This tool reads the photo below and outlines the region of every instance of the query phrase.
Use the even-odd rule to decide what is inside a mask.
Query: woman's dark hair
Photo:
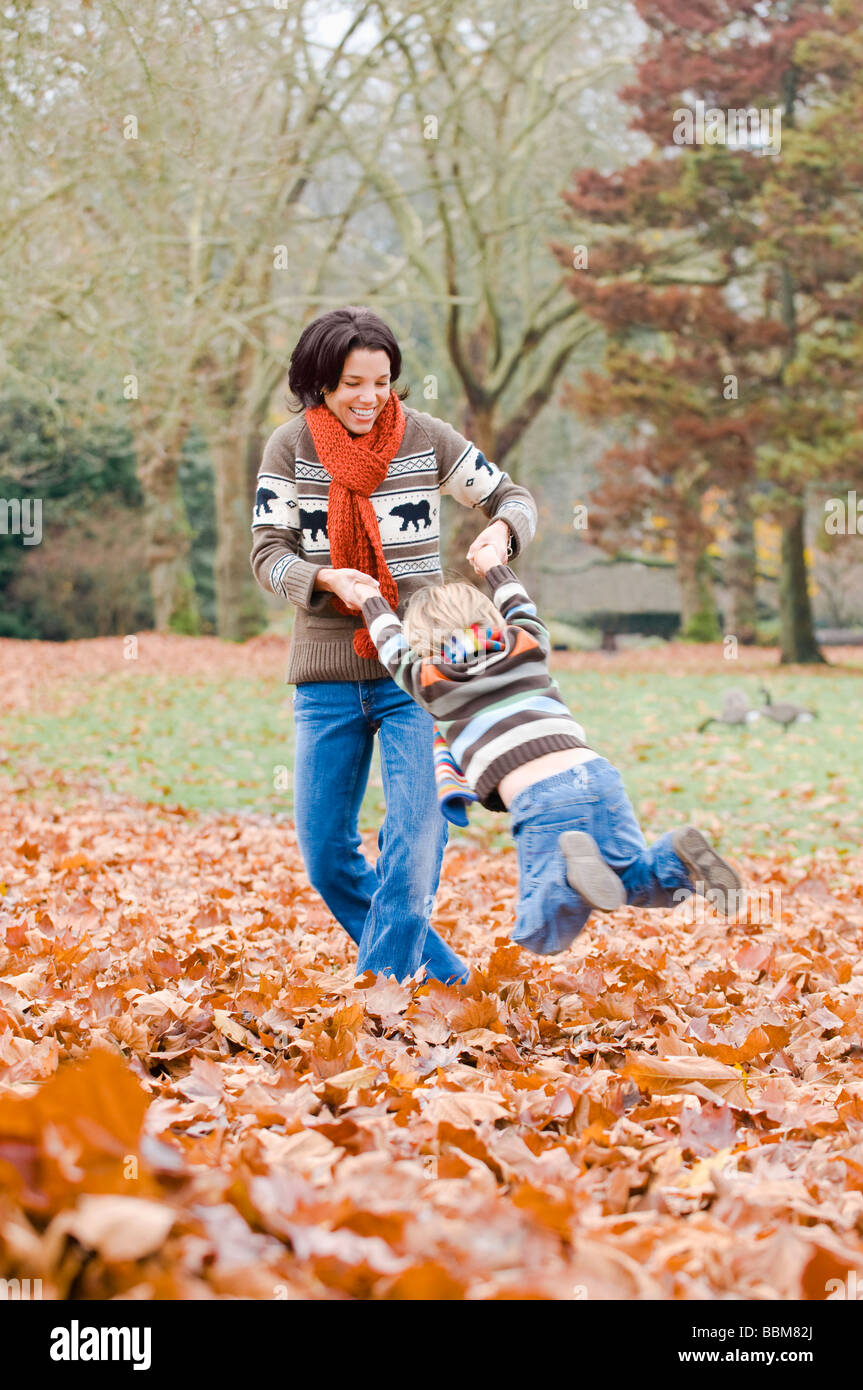
[[[402,364],[401,353],[391,329],[373,310],[363,306],[347,306],[326,313],[315,319],[304,328],[291,356],[288,383],[293,395],[300,404],[289,407],[296,412],[324,404],[323,391],[332,392],[338,387],[347,354],[356,347],[386,351],[390,361],[391,385],[398,379]],[[406,385],[397,395],[403,401],[410,391]]]

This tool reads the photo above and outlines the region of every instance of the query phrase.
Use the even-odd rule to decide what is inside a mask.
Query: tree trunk
[[[805,518],[802,498],[795,505],[792,497],[791,504],[793,508],[782,517],[780,588],[780,664],[827,664],[816,643],[805,553]],[[788,261],[782,261],[780,269],[780,304],[782,319],[789,336],[782,369],[783,385],[788,394],[786,378],[789,367],[797,355],[798,343],[797,312],[794,280]],[[787,75],[786,120],[793,127],[796,80],[793,70]]]
[[[184,430],[170,441],[148,438],[140,444],[137,455],[137,473],[144,497],[144,524],[147,564],[154,608],[156,630],[162,632],[197,633],[201,627],[195,587],[189,563],[191,533],[178,481],[179,463]]]
[[[815,639],[813,615],[809,590],[805,548],[804,511],[802,505],[790,517],[785,517],[781,539],[780,607],[780,628],[781,664],[811,664],[826,663]]]
[[[677,530],[677,577],[681,593],[681,638],[688,641],[705,642],[719,641],[721,636],[719,617],[714,593],[709,561],[702,536],[696,532],[691,519],[683,518]]]
[[[447,571],[457,571],[459,575],[471,582],[479,583],[478,577],[466,559],[467,552],[476,536],[489,524],[482,511],[458,506],[455,518],[448,530],[445,549],[445,564]],[[462,421],[462,432],[489,460],[502,466],[495,456],[496,434],[492,410],[471,410],[469,406]]]
[[[735,636],[740,645],[751,645],[757,640],[756,576],[757,564],[754,521],[748,489],[742,486],[733,491],[730,498],[732,510],[731,532],[724,565],[725,586],[729,596],[729,610],[726,616],[726,633]]]
[[[244,422],[232,428],[227,424],[210,439],[214,466],[216,510],[218,534],[215,567],[217,630],[220,637],[241,642],[261,631],[266,625],[261,593],[250,567],[251,521],[255,481],[263,446],[261,435],[253,425]]]

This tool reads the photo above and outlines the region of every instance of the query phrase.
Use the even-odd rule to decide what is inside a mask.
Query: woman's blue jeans
[[[439,808],[433,762],[433,720],[389,677],[366,681],[307,682],[297,685],[294,706],[296,738],[294,804],[298,841],[310,881],[358,947],[357,972],[392,973],[401,981],[425,965],[429,974],[446,983],[468,980],[469,969],[429,925],[447,834],[447,823]],[[357,819],[367,783],[375,733],[378,737],[387,814],[378,835],[380,854],[374,869],[362,851]]]

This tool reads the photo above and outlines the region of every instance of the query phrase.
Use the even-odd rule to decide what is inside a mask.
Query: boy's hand
[[[478,573],[484,574],[485,570],[479,570],[475,560],[478,551],[486,546],[491,546],[494,550],[496,558],[494,563],[501,564],[506,564],[508,559],[510,530],[506,522],[502,520],[496,520],[486,527],[473,542],[467,554],[467,559]]]
[[[501,563],[497,550],[493,545],[486,543],[476,549],[471,559],[472,566],[478,574],[484,577],[489,569]]]

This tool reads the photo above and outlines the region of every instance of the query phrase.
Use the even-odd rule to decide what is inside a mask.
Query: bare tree
[[[458,411],[461,428],[489,457],[515,468],[509,457],[540,410],[549,402],[567,366],[592,349],[600,333],[572,301],[547,249],[552,238],[565,232],[559,189],[569,174],[575,147],[584,156],[592,147],[602,158],[600,109],[620,82],[640,33],[629,6],[611,3],[583,11],[557,6],[531,6],[527,11],[497,3],[480,5],[471,0],[442,0],[413,11],[411,24],[383,41],[394,90],[385,119],[391,134],[389,159],[374,159],[352,135],[364,125],[358,119],[345,134],[370,186],[378,191],[397,231],[397,250],[380,258],[389,278],[415,307],[424,337],[431,342],[431,361],[412,352],[412,363],[428,381],[427,397],[434,400],[439,388]],[[469,516],[456,522],[450,544],[454,563],[462,556],[473,521]]]
[[[559,190],[568,175],[574,149],[602,151],[602,102],[612,98],[637,37],[627,5],[610,0],[587,11],[538,5],[522,16],[495,0],[418,0],[407,6],[352,0],[334,18],[323,0],[293,0],[284,8],[228,8],[209,0],[176,7],[167,0],[94,0],[86,7],[59,0],[49,27],[31,10],[14,63],[3,69],[3,97],[23,132],[4,183],[12,196],[5,231],[39,249],[15,302],[9,242],[1,253],[7,293],[0,284],[13,360],[23,361],[27,336],[62,333],[83,400],[98,381],[105,407],[127,418],[136,438],[150,578],[159,627],[193,628],[197,619],[189,563],[190,528],[179,486],[180,451],[193,423],[205,432],[214,464],[218,526],[216,569],[219,632],[236,638],[256,629],[260,597],[247,566],[250,490],[290,345],[307,316],[332,303],[371,302],[394,309],[411,366],[435,383],[464,430],[491,458],[506,460],[596,330],[576,311],[545,244],[564,231]]]
[[[67,323],[73,357],[68,377],[81,375],[83,362],[102,380],[111,408],[125,414],[135,434],[151,584],[158,626],[191,629],[195,623],[194,589],[188,563],[190,530],[178,482],[182,446],[194,422],[209,439],[215,470],[219,537],[216,564],[218,628],[224,636],[241,637],[254,628],[259,597],[248,566],[250,485],[272,395],[285,370],[286,322],[296,327],[321,293],[325,272],[358,199],[362,181],[346,179],[340,204],[322,228],[301,200],[311,177],[335,150],[350,103],[384,57],[375,40],[392,33],[392,24],[379,29],[374,5],[356,0],[343,12],[336,36],[321,0],[292,0],[289,8],[232,8],[206,0],[180,8],[160,0],[96,0],[84,9],[60,0],[49,31],[35,18],[26,33],[24,78],[6,70],[6,92],[34,138],[19,140],[19,173],[27,194],[14,203],[5,230],[40,240],[40,259],[22,286],[24,303],[13,310],[4,295],[11,358],[18,356],[35,324],[46,334]],[[75,266],[71,279],[61,280],[56,268],[68,258]]]

